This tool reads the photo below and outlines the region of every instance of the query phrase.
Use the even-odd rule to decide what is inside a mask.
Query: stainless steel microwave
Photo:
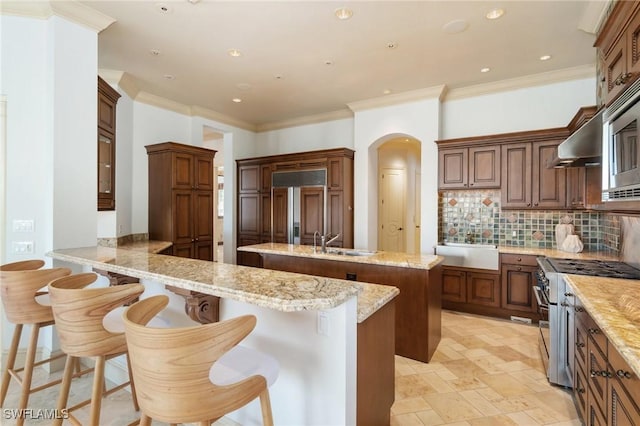
[[[603,201],[625,201],[640,200],[640,135],[639,131],[640,117],[640,80],[638,80],[617,100],[605,111],[605,117],[602,161],[603,169]]]

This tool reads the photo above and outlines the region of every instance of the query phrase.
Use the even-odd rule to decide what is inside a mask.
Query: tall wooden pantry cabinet
[[[166,142],[146,146],[149,164],[149,238],[153,240],[169,241],[173,243],[171,255],[212,261],[214,256],[214,158],[216,151],[174,142]]]

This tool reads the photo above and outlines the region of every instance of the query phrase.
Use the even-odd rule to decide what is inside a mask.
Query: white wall
[[[442,109],[442,127],[441,138],[445,139],[551,128],[567,126],[580,107],[595,105],[596,86],[594,78],[575,80],[459,99],[445,100]]]
[[[45,20],[1,15],[0,20],[2,31],[2,65],[1,92],[7,96],[7,140],[6,200],[7,238],[4,244],[2,263],[33,258],[46,259],[44,255],[50,249],[94,245],[96,241],[97,215],[96,161],[97,73],[97,34],[87,28],[56,17]],[[32,219],[35,223],[35,232],[15,233],[10,229],[14,219]],[[18,255],[11,252],[12,241],[28,241],[35,242],[34,253]],[[55,343],[50,330],[42,332],[41,343],[48,349],[54,349]],[[7,347],[10,327],[3,322],[3,347]]]
[[[433,142],[438,139],[439,129],[440,101],[436,98],[398,105],[356,112],[354,133],[355,137],[354,146],[356,151],[354,169],[354,217],[358,218],[354,224],[354,247],[375,249],[377,244],[378,183],[377,178],[378,162],[376,148],[386,141],[403,135],[418,140],[421,144],[421,186],[422,190],[421,205],[421,253],[432,253],[437,239],[437,145]]]
[[[254,150],[249,157],[257,157],[261,156],[282,154],[344,147],[352,149],[354,145],[353,130],[353,119],[349,118],[326,122],[306,125],[266,132],[258,133],[256,136]]]

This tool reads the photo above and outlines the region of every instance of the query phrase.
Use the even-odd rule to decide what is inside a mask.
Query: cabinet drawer
[[[536,256],[532,255],[508,254],[501,254],[501,263],[506,264],[522,265],[533,266],[538,266],[536,259]]]
[[[612,374],[618,378],[632,399],[635,403],[640,403],[640,379],[633,371],[615,348],[611,345],[608,349],[608,360],[613,370]]]

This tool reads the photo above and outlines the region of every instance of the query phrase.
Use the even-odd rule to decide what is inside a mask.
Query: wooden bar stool
[[[258,351],[236,345],[255,328],[256,318],[250,314],[216,323],[180,328],[156,328],[146,325],[152,318],[166,307],[169,300],[167,296],[159,295],[139,301],[126,310],[124,316],[125,331],[134,379],[136,383],[141,411],[141,425],[151,425],[151,419],[172,424],[197,422],[198,426],[206,425],[260,397],[263,425],[273,425],[268,387],[277,378],[279,367],[275,359]]]
[[[28,260],[7,264],[0,266],[0,295],[8,321],[15,325],[13,336],[6,365],[3,370],[0,394],[0,406],[4,405],[10,382],[13,378],[21,387],[19,409],[24,410],[27,406],[30,394],[37,392],[55,385],[61,383],[61,380],[55,380],[39,386],[32,388],[32,382],[33,368],[66,356],[62,354],[35,362],[35,358],[40,328],[54,325],[52,309],[46,304],[46,300],[41,300],[43,304],[37,302],[37,297],[45,298],[46,293],[39,291],[52,280],[71,274],[71,270],[67,268],[38,269],[45,265],[43,260]],[[24,367],[20,368],[15,368],[16,357],[24,324],[32,326]],[[22,425],[24,421],[22,413],[17,420],[17,425]]]
[[[84,273],[60,278],[51,282],[49,286],[50,299],[62,350],[68,355],[57,405],[58,411],[66,408],[69,413],[90,403],[90,425],[99,425],[102,398],[125,387],[130,384],[134,409],[139,410],[128,356],[127,361],[130,380],[105,391],[104,386],[104,372],[106,360],[127,353],[127,346],[124,333],[116,330],[123,329],[122,324],[121,307],[143,293],[145,287],[141,284],[128,284],[114,287],[96,288],[84,288],[97,280],[96,273]],[[91,399],[86,400],[71,407],[67,407],[69,391],[73,374],[74,362],[79,357],[91,357],[95,359],[95,368]],[[81,423],[70,413],[70,420],[75,424]],[[58,419],[54,424],[61,425],[63,419]]]

